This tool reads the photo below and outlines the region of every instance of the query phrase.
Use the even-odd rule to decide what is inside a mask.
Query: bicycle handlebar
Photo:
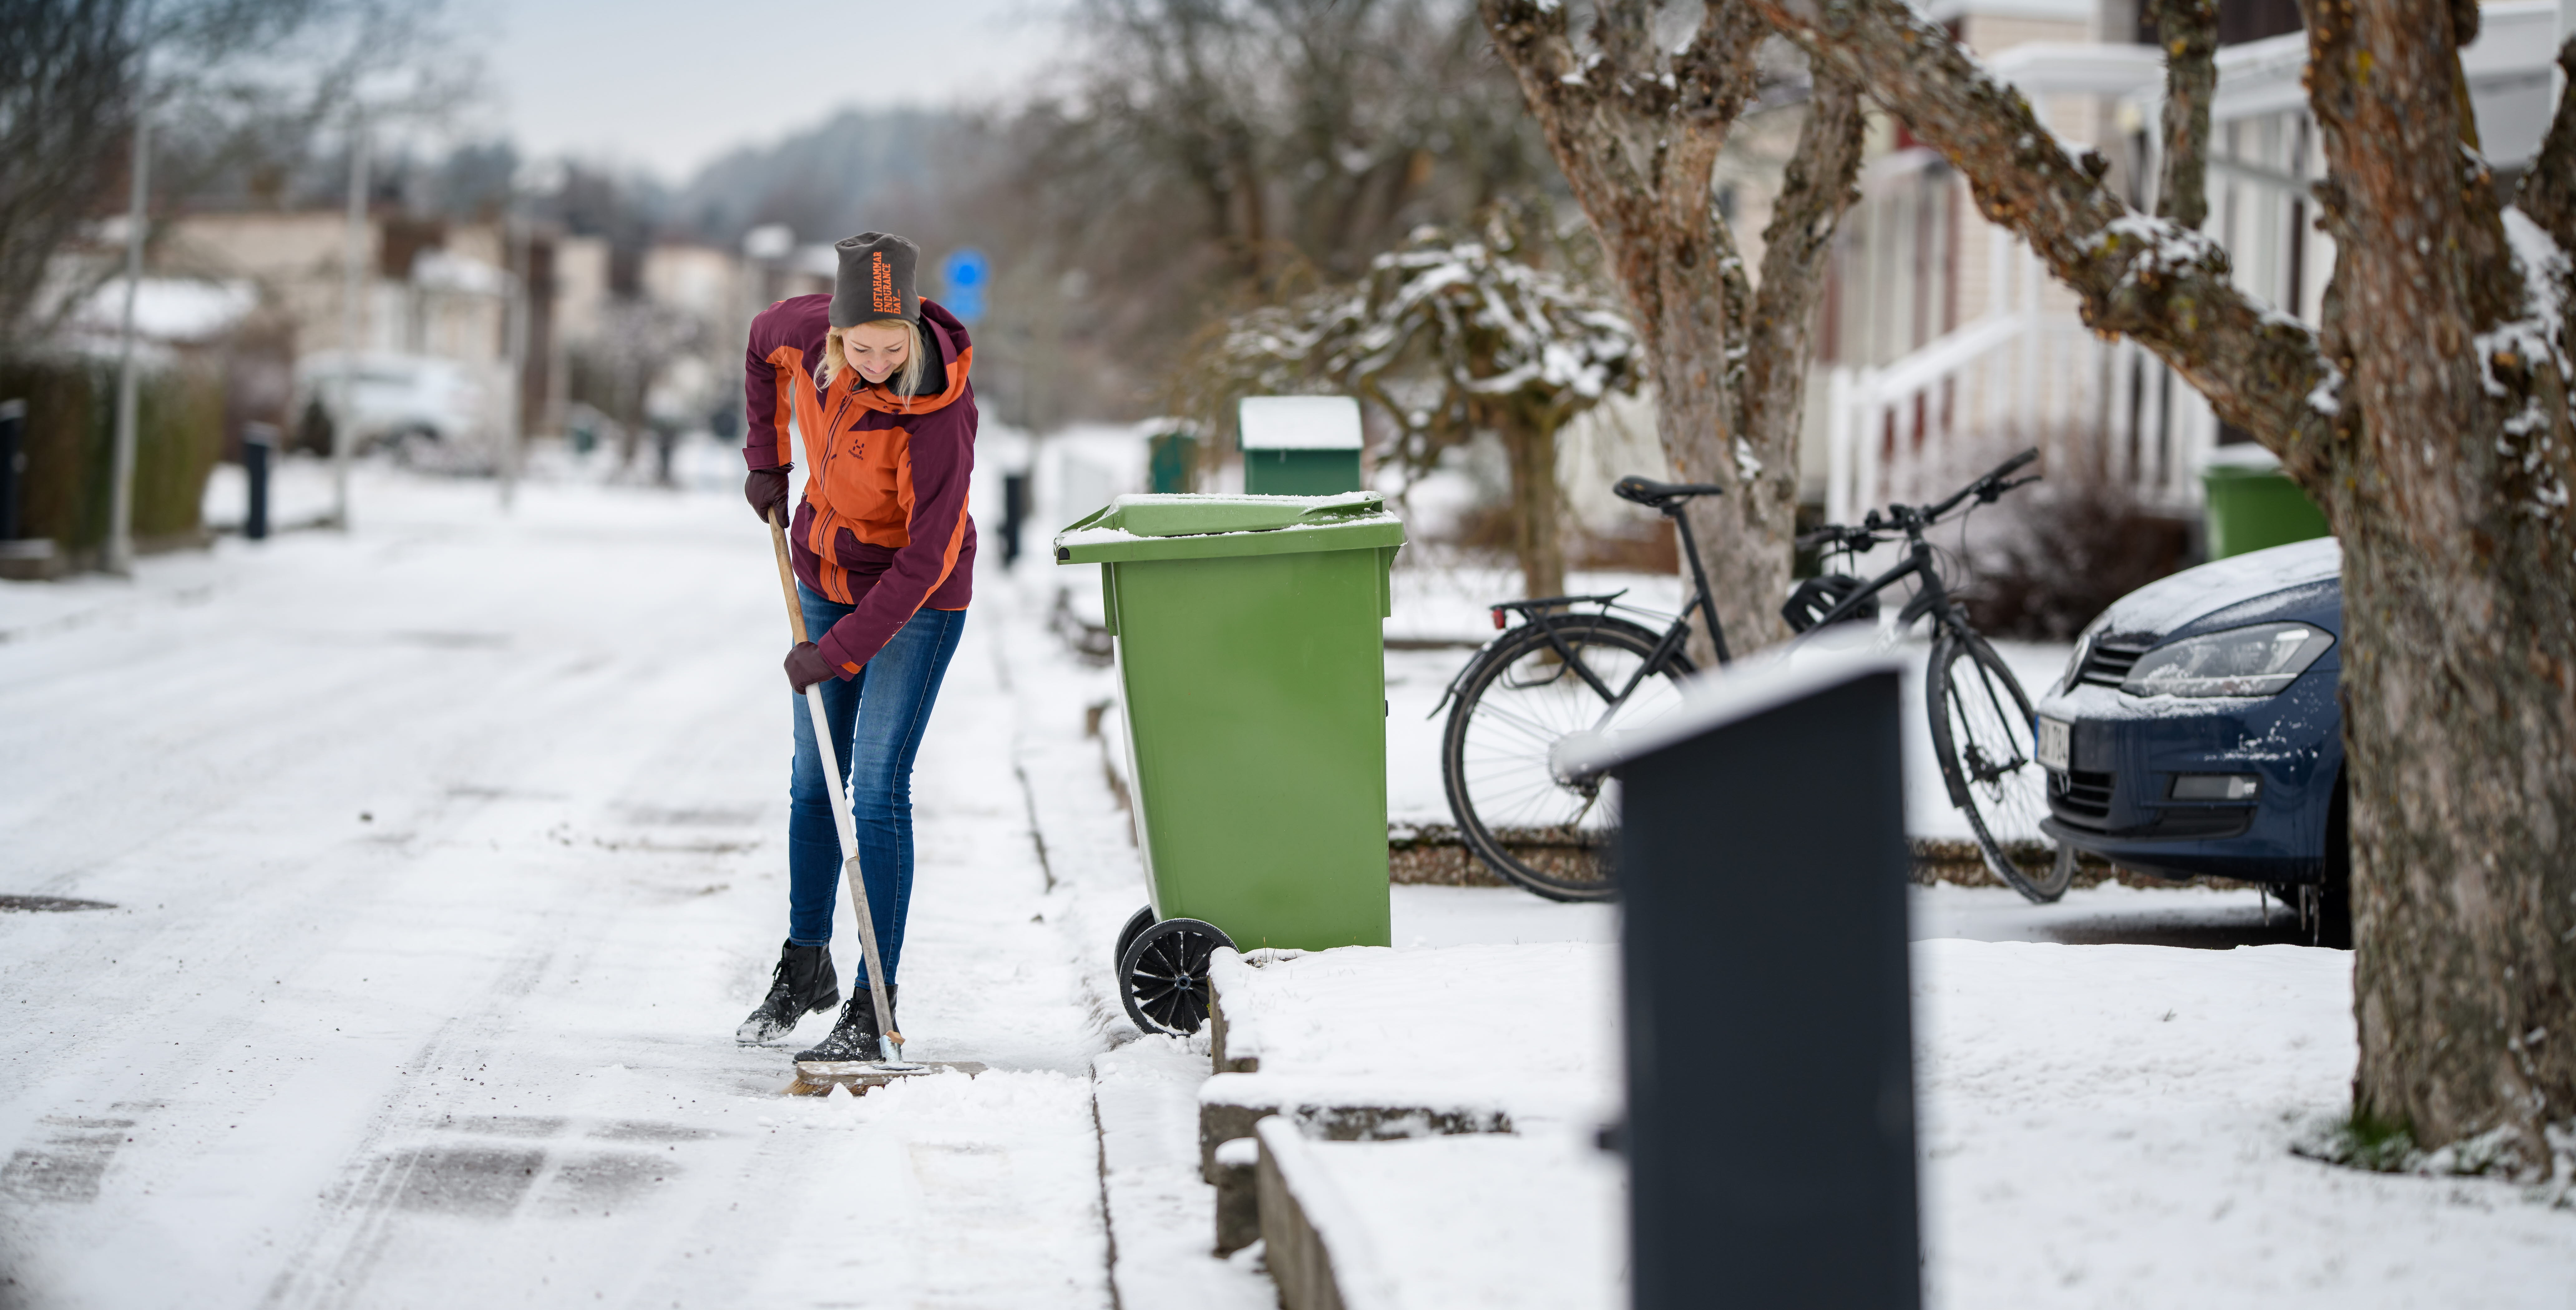
[[[1838,545],[1847,542],[1863,545],[1872,544],[1877,540],[1877,534],[1865,528],[1828,525],[1818,530],[1797,536],[1793,543],[1800,548],[1808,548],[1820,545]]]
[[[2010,473],[2037,460],[2039,453],[2035,447],[2021,452],[1975,480],[1947,499],[1922,511],[1926,523],[1938,520],[1941,516],[1973,495],[1988,503],[2004,489],[2002,483]]]
[[[2014,480],[2007,475],[2038,460],[2039,451],[2034,447],[2015,455],[1937,504],[1918,508],[1891,506],[1887,517],[1872,509],[1859,526],[1829,525],[1794,538],[1797,547],[1806,548],[1820,545],[1868,547],[1908,531],[1929,527],[1961,503],[1975,496],[1981,503],[1991,503],[2004,492],[2039,480],[2038,474]]]

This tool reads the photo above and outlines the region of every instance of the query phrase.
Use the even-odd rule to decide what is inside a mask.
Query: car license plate
[[[2071,723],[2039,716],[2036,720],[2035,735],[2036,739],[2035,752],[2038,762],[2048,768],[2061,772],[2071,770]]]

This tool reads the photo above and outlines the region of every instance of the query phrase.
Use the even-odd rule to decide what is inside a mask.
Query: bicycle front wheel
[[[2062,896],[2072,878],[2073,860],[2059,860],[2056,845],[2039,826],[2047,815],[2045,769],[2035,761],[2034,720],[2029,700],[2011,671],[1980,636],[1946,631],[1935,642],[1925,693],[1935,754],[1953,804],[1965,815],[1988,868],[2032,903],[2050,903]]]
[[[1524,625],[1496,641],[1461,688],[1443,737],[1442,768],[1445,789],[1464,841],[1479,858],[1503,877],[1542,896],[1567,901],[1608,899],[1615,894],[1615,848],[1618,832],[1618,783],[1607,777],[1575,784],[1558,778],[1551,767],[1550,748],[1571,733],[1635,727],[1674,708],[1680,702],[1679,680],[1694,668],[1678,651],[1648,678],[1636,678],[1659,643],[1659,636],[1629,622],[1600,616],[1570,616]],[[1639,683],[1604,723],[1614,695]]]

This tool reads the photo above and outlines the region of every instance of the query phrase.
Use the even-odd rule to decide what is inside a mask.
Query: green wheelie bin
[[[1129,1015],[1147,1032],[1194,1032],[1207,1016],[1207,959],[1218,946],[1304,948],[1390,944],[1382,620],[1391,613],[1390,569],[1405,533],[1375,491],[1325,496],[1126,495],[1054,537],[1058,564],[1099,564],[1105,624],[1114,641],[1136,824],[1152,902],[1129,921],[1116,945],[1118,983]]]
[[[2202,469],[2208,557],[2212,560],[2328,535],[2329,528],[2319,507],[2281,470],[2278,458],[2260,446],[2230,446],[2214,454]]]

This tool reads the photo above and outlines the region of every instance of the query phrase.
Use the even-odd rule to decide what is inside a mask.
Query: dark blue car
[[[2140,872],[2177,879],[2208,875],[2265,884],[2298,913],[2310,941],[2347,946],[2349,923],[2342,742],[2337,694],[2341,628],[2340,552],[2336,541],[2324,539],[2253,552],[2185,571],[2129,594],[2085,630],[2066,672],[2035,705],[2038,756],[2048,771],[2049,833],[2061,842]]]

